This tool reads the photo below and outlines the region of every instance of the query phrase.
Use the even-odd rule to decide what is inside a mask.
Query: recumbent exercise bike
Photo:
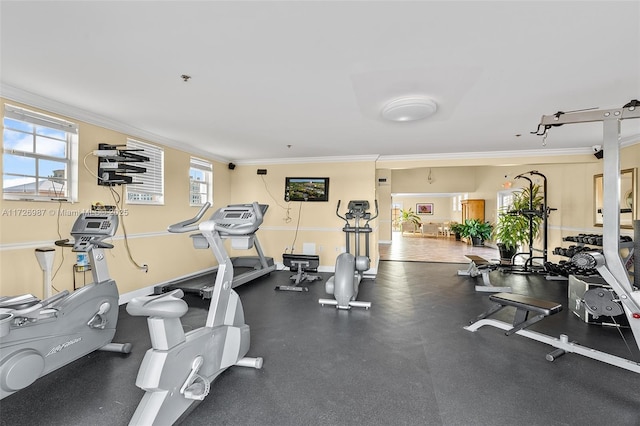
[[[119,297],[116,283],[109,275],[104,249],[111,249],[113,245],[102,241],[115,235],[119,222],[118,215],[106,213],[83,213],[76,219],[71,232],[74,242],[70,243],[68,239],[56,241],[56,246],[73,247],[73,252],[87,252],[93,277],[93,282],[72,292],[66,290],[41,301],[31,294],[0,298],[0,399],[29,386],[39,378],[96,350],[130,353],[131,343],[119,344],[111,342],[115,334],[119,311],[118,306]]]

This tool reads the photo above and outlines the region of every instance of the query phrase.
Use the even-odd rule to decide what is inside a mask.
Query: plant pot
[[[455,241],[461,241],[461,235],[462,234],[458,233],[453,234],[455,235]]]
[[[473,247],[474,246],[483,246],[484,239],[477,237],[471,237]]]
[[[517,247],[506,246],[502,243],[498,243],[497,245],[499,250],[501,260],[508,260],[510,261],[513,256],[517,253]]]

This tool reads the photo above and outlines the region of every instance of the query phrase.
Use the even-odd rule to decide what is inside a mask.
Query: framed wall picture
[[[620,204],[620,227],[629,229],[633,227],[633,218],[635,217],[636,199],[636,194],[635,181],[636,183],[635,169],[626,169],[621,171],[620,176],[620,192],[619,196]],[[603,199],[603,174],[594,175],[594,226],[603,227],[603,217],[602,213]]]
[[[432,215],[434,214],[433,203],[417,203],[416,206],[416,213],[420,215]]]

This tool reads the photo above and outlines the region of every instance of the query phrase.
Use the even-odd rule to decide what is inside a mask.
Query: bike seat
[[[133,316],[144,316],[166,318],[178,318],[184,315],[188,310],[188,304],[180,298],[185,294],[179,289],[164,294],[139,297],[132,299],[127,305],[126,309],[129,314]]]
[[[31,294],[23,294],[25,295],[14,296],[10,296],[0,297],[0,308],[6,309],[17,310],[21,310],[26,309],[39,303],[40,299],[37,298]]]

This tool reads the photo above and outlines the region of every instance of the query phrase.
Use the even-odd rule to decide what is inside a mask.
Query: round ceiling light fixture
[[[393,100],[387,103],[382,110],[382,117],[390,121],[405,122],[420,120],[431,116],[437,112],[437,104],[432,98],[421,96],[412,96],[410,97],[404,97]]]

